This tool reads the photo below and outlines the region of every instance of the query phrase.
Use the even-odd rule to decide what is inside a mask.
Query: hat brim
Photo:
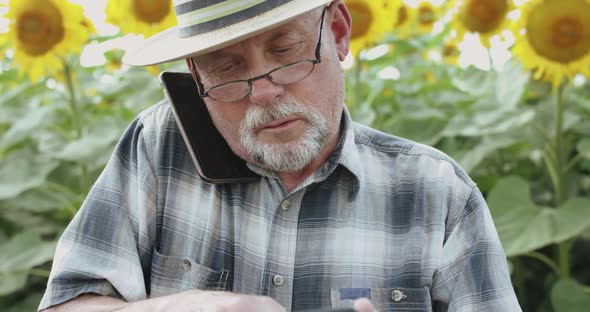
[[[178,60],[211,52],[228,46],[288,22],[298,16],[328,4],[334,0],[298,0],[289,2],[253,18],[235,24],[210,32],[183,38],[179,37],[176,27],[165,30],[143,41],[137,48],[127,51],[122,60],[124,64],[132,66],[149,66]]]

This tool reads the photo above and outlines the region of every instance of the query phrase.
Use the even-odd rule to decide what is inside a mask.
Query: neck
[[[328,159],[335,149],[338,143],[341,133],[339,129],[336,135],[335,135],[326,147],[320,154],[317,158],[316,158],[309,164],[301,170],[296,172],[282,172],[278,173],[280,179],[284,187],[289,194],[292,190],[304,181],[308,176],[312,174],[322,166]]]

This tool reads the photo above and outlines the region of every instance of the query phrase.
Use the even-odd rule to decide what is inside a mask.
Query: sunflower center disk
[[[148,24],[157,23],[163,20],[167,16],[170,11],[171,1],[163,0],[133,0],[133,10],[136,17],[140,20]]]
[[[460,52],[456,45],[452,44],[446,44],[443,48],[443,49],[442,53],[443,57],[455,57],[459,55],[460,53]]]
[[[526,27],[527,38],[532,47],[537,53],[546,58],[553,61],[566,64],[580,59],[586,56],[590,55],[590,4],[585,0],[572,0],[566,1],[545,2],[532,9]]]
[[[347,5],[352,16],[352,20],[355,21],[354,27],[352,28],[351,39],[354,39],[362,37],[367,34],[372,24],[373,18],[370,8],[365,5],[361,3],[352,3]]]
[[[582,39],[583,31],[583,25],[578,20],[569,18],[569,16],[556,20],[552,26],[552,40],[554,45],[564,48],[569,48],[576,45]]]
[[[429,25],[433,24],[436,20],[435,12],[429,7],[422,7],[420,8],[419,9],[419,23],[423,25]]]
[[[57,8],[47,3],[45,7],[31,8],[21,13],[16,20],[16,27],[18,44],[26,54],[33,56],[37,56],[45,54],[50,50],[64,38],[64,29],[63,20],[61,14]]]
[[[496,29],[500,26],[506,15],[508,10],[508,5],[506,0],[469,0],[464,6],[460,14],[460,18],[463,24],[470,32],[487,33]]]
[[[406,6],[404,5],[402,5],[398,10],[398,19],[395,26],[398,27],[405,24],[408,19],[408,10]]]

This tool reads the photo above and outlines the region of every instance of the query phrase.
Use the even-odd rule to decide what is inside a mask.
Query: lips
[[[279,119],[266,124],[259,128],[259,130],[272,129],[282,127],[280,126],[285,126],[295,121],[300,119],[300,118],[293,116],[292,117],[288,117]]]

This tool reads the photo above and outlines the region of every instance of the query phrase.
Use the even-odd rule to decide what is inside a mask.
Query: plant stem
[[[572,158],[568,163],[565,169],[564,170],[566,173],[570,171],[571,171],[576,164],[583,159],[583,155],[582,154],[578,154]]]
[[[546,145],[550,146],[553,144],[552,141],[551,137],[547,131],[537,123],[533,123],[533,127],[542,135],[545,140]]]
[[[29,270],[29,274],[41,277],[45,277],[45,278],[49,277],[50,273],[50,271],[41,269],[33,268]]]
[[[486,51],[487,49],[487,54],[490,66],[490,71],[494,72],[494,62],[493,57],[491,53],[491,48],[487,48]]]
[[[548,155],[553,157],[552,161],[547,161],[546,163],[551,174],[555,196],[555,207],[558,208],[564,204],[567,199],[567,195],[565,192],[565,185],[567,161],[566,159],[567,151],[564,151],[562,139],[564,134],[563,127],[563,85],[554,89],[554,105],[555,125],[553,142],[552,146],[547,146],[549,151]],[[574,239],[571,239],[557,244],[555,252],[559,268],[559,273],[561,278],[569,278],[571,274],[570,259],[570,250]]]
[[[562,147],[563,125],[563,102],[562,100],[563,88],[559,87],[554,92],[555,102],[555,134],[553,146],[554,148],[554,154],[556,157],[556,169],[558,178],[554,186],[555,188],[556,204],[557,208],[564,203],[566,199],[565,197],[564,178],[564,152]]]
[[[560,274],[560,269],[556,263],[550,258],[539,252],[533,251],[523,255],[529,257],[530,257],[538,260],[544,263],[550,267],[556,274]]]
[[[560,274],[562,279],[570,278],[571,274],[570,261],[570,255],[571,247],[573,243],[574,239],[572,239],[562,242],[557,245],[558,261],[560,270]]]
[[[69,103],[72,111],[73,117],[73,123],[75,128],[76,134],[76,139],[80,139],[82,136],[83,129],[81,124],[82,116],[76,96],[75,88],[72,75],[72,71],[70,66],[66,60],[63,60],[64,72],[66,80],[66,84],[70,97]],[[86,192],[89,186],[88,178],[88,169],[85,164],[80,162],[80,184],[82,192]]]
[[[71,68],[65,59],[63,62],[64,68],[64,72],[66,80],[66,84],[70,97],[69,104],[73,114],[73,121],[77,136],[77,138],[82,138],[82,127],[80,121],[81,114],[79,108],[78,103],[75,92],[75,87],[73,81]]]

